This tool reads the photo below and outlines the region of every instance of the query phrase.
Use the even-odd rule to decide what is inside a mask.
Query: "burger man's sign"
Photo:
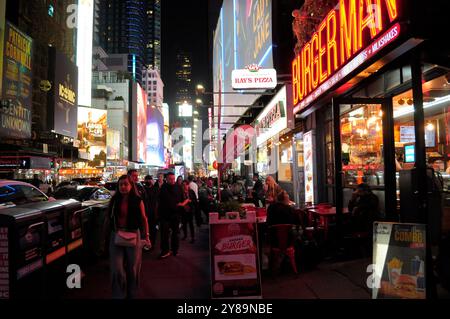
[[[253,64],[248,66],[244,69],[232,70],[232,85],[233,89],[272,89],[276,87],[277,83],[277,77],[275,69],[261,69],[257,64]]]

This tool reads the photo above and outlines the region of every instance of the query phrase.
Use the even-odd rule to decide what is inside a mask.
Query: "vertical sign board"
[[[49,67],[49,78],[52,82],[52,87],[48,95],[48,104],[49,126],[53,128],[54,133],[63,135],[68,137],[77,138],[77,105],[78,83],[78,71],[77,66],[73,63],[62,53],[58,51],[53,47],[49,47],[49,58],[51,67]]]
[[[3,52],[4,41],[5,21],[6,1],[0,1],[0,53],[4,53]],[[0,54],[0,92],[2,92],[2,88],[3,68],[3,54]]]
[[[0,227],[0,299],[9,299],[9,293],[10,295],[9,286],[9,248],[8,231],[8,227]]]
[[[6,23],[4,39],[4,51],[0,54],[4,54],[3,61],[2,94],[2,104],[0,110],[0,137],[7,137],[20,139],[31,137],[31,109],[32,71],[31,67],[32,53],[32,39],[10,23]]]
[[[235,219],[219,219],[218,213],[210,213],[210,220],[211,279],[212,298],[235,298],[258,297],[262,297],[261,280],[259,262],[256,217],[255,212],[247,212],[247,219],[239,219],[238,215]]]
[[[425,262],[426,258],[426,225],[422,224],[388,223],[384,222],[374,222],[373,262],[374,266],[373,275],[373,281],[372,299],[425,299],[426,295],[425,286],[426,288],[426,266]]]
[[[303,134],[304,155],[304,159],[305,185],[305,203],[314,203],[315,199],[315,186],[314,175],[315,177],[314,156],[315,152],[314,151],[315,146],[314,143],[314,135],[312,131]]]

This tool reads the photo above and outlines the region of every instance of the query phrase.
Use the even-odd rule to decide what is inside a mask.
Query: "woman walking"
[[[191,243],[195,243],[195,238],[193,218],[195,216],[198,204],[198,202],[194,191],[190,187],[188,181],[183,181],[183,198],[185,201],[183,206],[184,210],[182,214],[182,222],[183,236],[182,240],[185,240],[187,237],[187,230],[188,225],[191,237]]]
[[[112,288],[113,298],[119,299],[132,298],[136,298],[138,290],[139,278],[142,259],[142,254],[141,231],[145,236],[145,245],[151,248],[151,243],[149,237],[149,229],[143,201],[139,196],[135,185],[130,176],[124,175],[118,179],[118,190],[111,200],[109,207],[109,213],[111,225],[110,255]]]

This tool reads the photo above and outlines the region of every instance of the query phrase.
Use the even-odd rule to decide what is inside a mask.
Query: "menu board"
[[[413,126],[400,126],[400,142],[402,143],[406,143],[415,142],[415,127]]]
[[[212,298],[225,298],[254,297],[262,295],[259,262],[256,221],[256,217],[255,212],[247,212],[247,219],[219,219],[218,213],[210,213],[211,264],[212,288]]]
[[[8,231],[8,227],[0,227],[0,299],[9,299],[9,250]]]
[[[425,271],[426,243],[426,229],[424,224],[387,223],[383,222],[374,222],[373,262],[375,266],[374,272],[376,281],[372,291],[372,299],[425,299],[426,295]]]
[[[305,186],[305,203],[314,203],[315,198],[314,197],[314,155],[313,148],[314,150],[313,139],[313,135],[311,130],[303,135],[304,156]]]

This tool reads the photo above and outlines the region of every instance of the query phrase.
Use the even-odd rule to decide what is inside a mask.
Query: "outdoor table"
[[[336,207],[327,208],[323,208],[317,207],[312,209],[308,209],[308,211],[318,216],[319,218],[319,223],[322,227],[324,230],[325,240],[327,239],[328,235],[329,224],[330,220],[334,218],[336,215]],[[348,208],[344,207],[343,211],[344,215],[349,213]]]

